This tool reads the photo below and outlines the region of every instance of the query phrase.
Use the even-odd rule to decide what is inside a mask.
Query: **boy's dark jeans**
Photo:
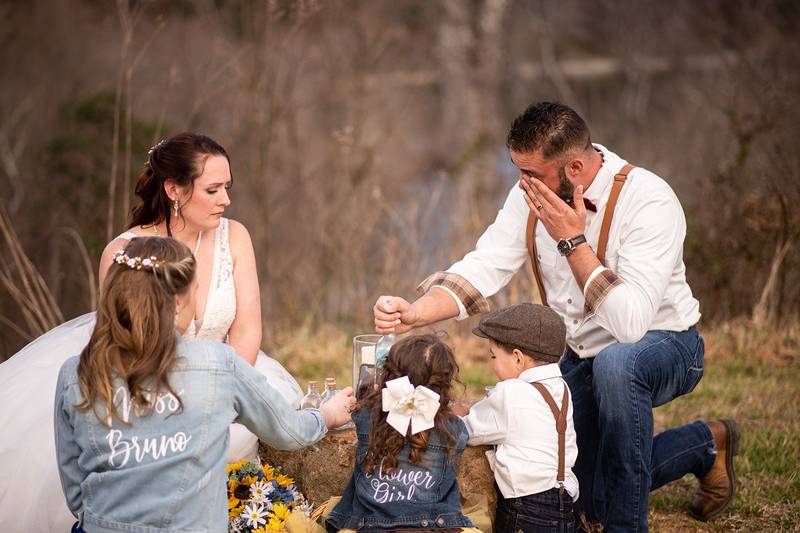
[[[494,527],[495,533],[515,533],[519,531],[526,533],[570,533],[574,531],[575,521],[572,498],[566,490],[554,488],[544,492],[517,498],[505,499],[495,486],[497,494],[497,503]]]

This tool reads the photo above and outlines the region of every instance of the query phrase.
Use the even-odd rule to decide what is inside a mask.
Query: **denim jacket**
[[[55,399],[55,433],[57,461],[68,506],[87,532],[190,533],[227,531],[226,457],[229,441],[229,426],[233,421],[243,424],[268,445],[285,450],[302,448],[319,441],[327,432],[322,413],[318,410],[295,411],[268,383],[265,377],[237,355],[232,348],[219,342],[182,341],[178,343],[176,364],[169,377],[170,384],[184,406],[180,411],[176,397],[163,390],[155,400],[153,413],[139,417],[132,407],[127,387],[119,379],[115,384],[115,404],[126,425],[115,418],[110,428],[101,423],[92,410],[79,412],[75,406],[83,400],[77,380],[78,356],[67,360],[60,370]],[[105,416],[104,406],[98,406],[98,414]]]
[[[474,527],[470,520],[461,513],[460,495],[456,475],[456,465],[448,457],[448,451],[440,435],[434,428],[431,432],[427,449],[420,463],[414,464],[409,463],[409,444],[397,456],[398,468],[390,474],[382,473],[377,466],[372,476],[366,474],[362,465],[367,453],[370,424],[370,410],[360,410],[353,414],[357,435],[356,462],[353,473],[340,501],[331,512],[326,522],[327,531],[333,532],[342,529],[365,531],[407,530],[420,529],[425,530]],[[457,438],[455,458],[459,458],[465,447],[468,436],[464,423],[457,417],[451,417],[450,430]]]

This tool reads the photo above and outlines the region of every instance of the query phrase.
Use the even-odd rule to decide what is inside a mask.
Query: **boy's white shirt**
[[[506,498],[513,498],[540,493],[559,486],[557,479],[558,455],[558,438],[553,413],[542,396],[530,383],[535,381],[542,383],[551,394],[560,408],[565,389],[569,393],[557,364],[548,364],[528,369],[522,372],[519,377],[498,382],[487,398],[479,401],[472,406],[468,415],[462,417],[470,436],[468,445],[496,445],[495,449],[485,452],[502,495]],[[565,488],[576,501],[578,497],[578,481],[572,470],[578,452],[574,427],[572,402],[570,397],[565,438]]]

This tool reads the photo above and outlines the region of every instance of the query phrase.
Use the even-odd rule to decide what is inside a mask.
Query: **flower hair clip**
[[[152,270],[160,268],[164,261],[158,259],[157,257],[153,256],[142,258],[138,256],[132,257],[128,256],[123,250],[118,250],[113,257],[113,261],[117,264],[124,265],[131,269],[138,270]]]
[[[153,153],[156,150],[168,141],[164,140],[166,139],[162,139],[158,142],[148,150],[147,157],[147,161],[146,159],[145,164],[148,164]]]
[[[410,382],[407,376],[387,381],[382,392],[382,410],[389,413],[386,422],[405,437],[410,425],[412,435],[434,427],[434,418],[440,406],[440,395],[425,386],[420,385],[415,388]]]

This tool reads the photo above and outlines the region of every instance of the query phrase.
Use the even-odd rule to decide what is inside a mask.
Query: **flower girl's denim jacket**
[[[180,341],[178,347],[178,358],[168,380],[183,404],[182,411],[175,397],[164,390],[155,400],[152,414],[140,417],[131,403],[127,387],[119,380],[115,385],[115,404],[126,425],[115,418],[110,428],[103,425],[92,411],[78,411],[75,406],[83,400],[76,376],[79,357],[68,359],[60,370],[55,399],[55,434],[57,458],[67,505],[87,532],[227,532],[226,461],[230,426],[233,421],[243,424],[267,444],[280,449],[298,449],[319,441],[327,431],[322,413],[318,410],[295,411],[268,383],[266,378],[237,355],[231,347],[218,342],[198,341]],[[99,405],[98,413],[105,417],[105,408]]]
[[[421,461],[415,465],[409,462],[409,444],[397,455],[398,468],[390,474],[383,473],[377,467],[371,477],[361,468],[367,452],[370,427],[370,411],[360,410],[353,414],[357,435],[356,462],[353,473],[340,501],[331,512],[326,522],[327,531],[333,532],[342,529],[364,531],[409,530],[418,529],[427,530],[474,527],[470,520],[461,513],[460,496],[456,475],[456,465],[448,457],[448,451],[440,435],[435,429],[431,431],[427,449]],[[453,416],[450,422],[450,430],[457,439],[454,459],[460,458],[468,438],[466,427],[460,418]]]

